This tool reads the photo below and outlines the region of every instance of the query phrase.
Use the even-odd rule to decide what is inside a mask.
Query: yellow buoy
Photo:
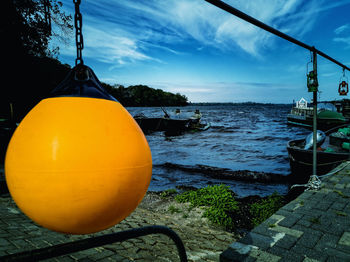
[[[45,98],[30,111],[17,128],[8,146],[5,162],[5,172],[7,184],[11,195],[20,209],[35,222],[54,231],[73,234],[84,234],[97,232],[117,224],[131,213],[141,201],[146,192],[151,179],[152,167],[151,153],[147,142],[140,128],[130,114],[118,102],[105,99],[89,97],[63,97]]]

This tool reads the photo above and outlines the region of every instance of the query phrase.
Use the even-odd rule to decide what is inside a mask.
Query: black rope
[[[308,45],[290,36],[275,29],[250,16],[231,6],[219,0],[204,0],[206,1],[229,13],[238,17],[250,23],[282,38],[293,43],[311,51],[311,52],[315,52],[325,58],[331,61],[340,66],[344,69],[346,69],[350,72],[350,68],[341,63],[324,53],[319,50],[318,50],[313,46]]]
[[[84,250],[99,247],[105,245],[123,241],[151,234],[162,234],[166,235],[173,240],[177,248],[180,259],[181,262],[188,262],[185,248],[181,239],[174,231],[167,227],[163,226],[148,226],[146,227],[138,228],[95,237],[89,238],[68,243],[61,244],[44,248],[23,252],[6,256],[0,257],[0,261],[5,262],[26,262],[42,260],[60,256]]]

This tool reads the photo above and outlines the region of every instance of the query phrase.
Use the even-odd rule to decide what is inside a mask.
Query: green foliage
[[[180,213],[182,211],[180,209],[172,205],[170,207],[169,205],[168,211],[172,214],[176,213]]]
[[[221,225],[227,228],[233,228],[233,223],[232,219],[228,213],[233,211],[238,210],[238,204],[233,195],[233,193],[228,186],[224,185],[214,185],[192,191],[188,191],[176,196],[175,200],[181,203],[189,202],[191,205],[191,207],[203,207],[205,210],[203,216],[208,218],[212,222],[216,224]]]
[[[60,37],[60,41],[64,41],[66,36],[72,31],[73,27],[71,23],[72,19],[71,15],[67,15],[61,10],[62,2],[55,0],[49,0],[50,10],[50,23],[55,25],[55,27],[50,27],[49,21],[46,20],[45,11],[45,1],[39,0],[15,0],[11,1],[1,1],[0,5],[2,10],[7,16],[5,23],[1,23],[1,27],[2,37],[6,39],[6,41],[10,48],[16,48],[17,55],[27,55],[43,57],[52,57],[58,54],[58,47],[51,48],[48,46],[52,36]]]
[[[320,222],[319,218],[314,217],[309,220],[309,221],[314,224],[320,224]]]
[[[340,211],[336,211],[335,213],[339,216],[345,216],[343,217],[347,216],[347,213]]]
[[[342,192],[339,190],[333,190],[333,191],[343,198],[350,198],[350,196],[346,195]]]
[[[257,202],[252,204],[250,208],[250,212],[252,216],[252,223],[255,227],[261,223],[276,212],[279,208],[283,206],[283,197],[279,195],[275,193],[265,199],[263,199]]]
[[[160,196],[163,200],[164,199],[177,193],[177,190],[175,189],[169,189],[167,190],[166,190],[160,193]]]
[[[5,15],[1,16],[0,28],[2,40],[0,43],[0,50],[7,54],[2,61],[5,66],[2,69],[3,82],[8,83],[1,89],[0,96],[0,114],[5,117],[9,116],[10,102],[13,106],[14,118],[18,121],[36,104],[44,97],[48,94],[50,90],[63,80],[67,73],[67,66],[63,65],[53,57],[58,56],[58,48],[54,46],[52,41],[50,45],[48,44],[53,36],[60,37],[59,41],[63,42],[72,30],[72,17],[65,14],[62,10],[62,3],[56,0],[49,0],[51,8],[50,14],[53,27],[51,31],[45,18],[44,5],[44,1],[40,0],[7,0],[5,1],[0,1],[0,8]]]

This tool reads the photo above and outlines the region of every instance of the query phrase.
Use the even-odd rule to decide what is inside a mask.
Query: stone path
[[[155,196],[147,194],[144,200],[136,210],[126,219],[119,224],[112,228],[89,236],[95,236],[150,225],[165,225],[171,228],[180,236],[184,243],[188,255],[189,261],[218,261],[221,252],[235,239],[233,235],[223,230],[209,226],[206,220],[201,218],[200,210],[193,210],[189,212],[187,206],[174,203],[168,203],[164,200],[158,198],[154,199]],[[9,197],[2,197],[0,200],[0,256],[3,256],[23,251],[46,247],[88,237],[89,235],[82,236],[66,235],[53,232],[43,228],[35,224],[24,215],[20,211]],[[96,261],[179,261],[176,246],[167,236],[161,235],[151,235],[138,238],[132,240],[74,253],[45,261],[57,261],[64,262],[79,261],[83,262]],[[172,206],[173,214],[169,214],[169,205]]]
[[[322,182],[322,188],[318,191],[306,191],[293,201],[286,205],[240,240],[231,244],[222,254],[220,258],[221,262],[234,261],[254,261],[269,262],[286,261],[290,262],[295,261],[313,262],[320,261],[335,261],[343,262],[350,261],[350,162],[344,164],[345,168],[341,171],[332,176],[325,178]]]

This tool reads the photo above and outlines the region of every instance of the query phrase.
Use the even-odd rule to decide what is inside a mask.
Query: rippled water
[[[217,184],[224,183],[228,185],[240,196],[253,195],[257,194],[263,196],[270,194],[275,191],[282,193],[286,193],[288,189],[287,185],[248,183],[234,181],[213,179],[200,174],[168,169],[161,165],[167,162],[193,166],[199,164],[222,168],[228,168],[234,171],[239,170],[248,170],[289,175],[290,171],[286,145],[289,140],[305,137],[309,131],[296,127],[288,126],[286,122],[286,116],[290,110],[291,105],[264,105],[239,104],[235,105],[211,106],[190,106],[181,108],[181,114],[185,117],[191,116],[196,108],[202,112],[202,120],[210,122],[211,126],[208,130],[194,133],[185,133],[179,136],[168,137],[162,132],[156,132],[146,135],[152,152],[152,157],[154,165],[152,179],[149,190],[156,191],[168,189],[181,185],[201,187],[211,184]],[[161,108],[126,108],[133,116],[140,113],[149,117],[164,116]],[[176,108],[164,108],[172,114]]]

